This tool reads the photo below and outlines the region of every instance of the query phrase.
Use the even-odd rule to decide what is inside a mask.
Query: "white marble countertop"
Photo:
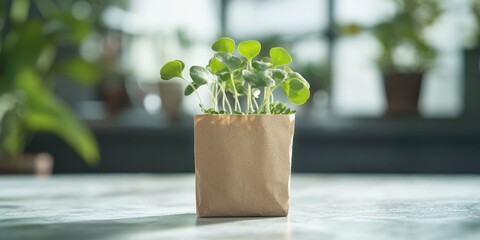
[[[195,211],[193,174],[181,175],[57,175],[47,179],[38,179],[27,176],[0,176],[0,239],[211,239],[405,239],[480,239],[480,176],[460,176],[436,175],[432,176],[406,175],[293,175],[292,182],[290,216],[285,218],[196,218]]]

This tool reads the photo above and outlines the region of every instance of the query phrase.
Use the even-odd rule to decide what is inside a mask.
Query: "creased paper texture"
[[[197,215],[201,217],[230,216],[288,216],[292,147],[295,115],[196,115],[194,128],[195,152],[196,199]]]

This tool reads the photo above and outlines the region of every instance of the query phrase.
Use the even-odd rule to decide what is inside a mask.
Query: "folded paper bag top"
[[[197,216],[202,217],[241,216],[288,216],[292,146],[295,115],[207,115],[196,115],[194,129],[195,155],[196,197]]]

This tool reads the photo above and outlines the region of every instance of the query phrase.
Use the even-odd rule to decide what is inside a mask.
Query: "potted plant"
[[[78,45],[89,33],[88,20],[75,17],[69,12],[58,9],[51,11],[36,5],[41,3],[25,1],[1,1],[0,6],[0,28],[2,32],[0,40],[0,173],[49,173],[52,169],[52,160],[50,156],[43,154],[25,154],[26,145],[36,132],[46,132],[56,134],[72,147],[87,163],[95,163],[98,159],[98,147],[92,134],[83,124],[76,119],[70,110],[53,92],[54,82],[61,76],[70,78],[85,84],[95,83],[98,78],[98,73],[95,64],[84,60],[77,55],[69,56],[66,50],[78,49]],[[31,17],[28,13],[38,11],[41,16]]]
[[[162,79],[180,78],[188,84],[185,90],[185,95],[196,94],[200,103],[200,108],[203,114],[195,115],[194,122],[196,197],[197,214],[201,217],[226,216],[284,216],[288,215],[292,144],[294,129],[295,111],[274,99],[273,93],[280,88],[292,104],[304,104],[310,95],[308,82],[299,74],[288,67],[292,59],[290,55],[285,49],[278,47],[271,48],[268,57],[255,60],[261,49],[261,43],[253,40],[243,41],[238,44],[239,57],[234,54],[236,46],[234,40],[224,37],[219,39],[211,46],[215,53],[206,67],[192,66],[189,70],[191,81],[187,80],[182,73],[185,67],[184,63],[179,60],[170,61],[161,68],[160,73]],[[209,107],[203,102],[197,91],[202,86],[207,88],[210,96]]]
[[[396,11],[393,17],[376,25],[372,29],[373,33],[379,42],[382,48],[378,61],[383,77],[388,105],[386,116],[402,117],[409,116],[418,116],[418,112],[417,107],[423,78],[425,73],[431,66],[436,55],[436,51],[427,41],[425,37],[425,29],[432,24],[441,13],[437,0],[419,1],[421,0],[398,0],[394,2],[396,6]]]

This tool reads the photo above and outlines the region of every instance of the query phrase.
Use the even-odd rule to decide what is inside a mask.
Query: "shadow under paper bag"
[[[195,151],[196,201],[197,213],[198,217],[215,217],[230,216],[234,217],[249,216],[287,216],[289,208],[289,196],[291,172],[291,161],[295,115],[196,115],[194,129]]]

